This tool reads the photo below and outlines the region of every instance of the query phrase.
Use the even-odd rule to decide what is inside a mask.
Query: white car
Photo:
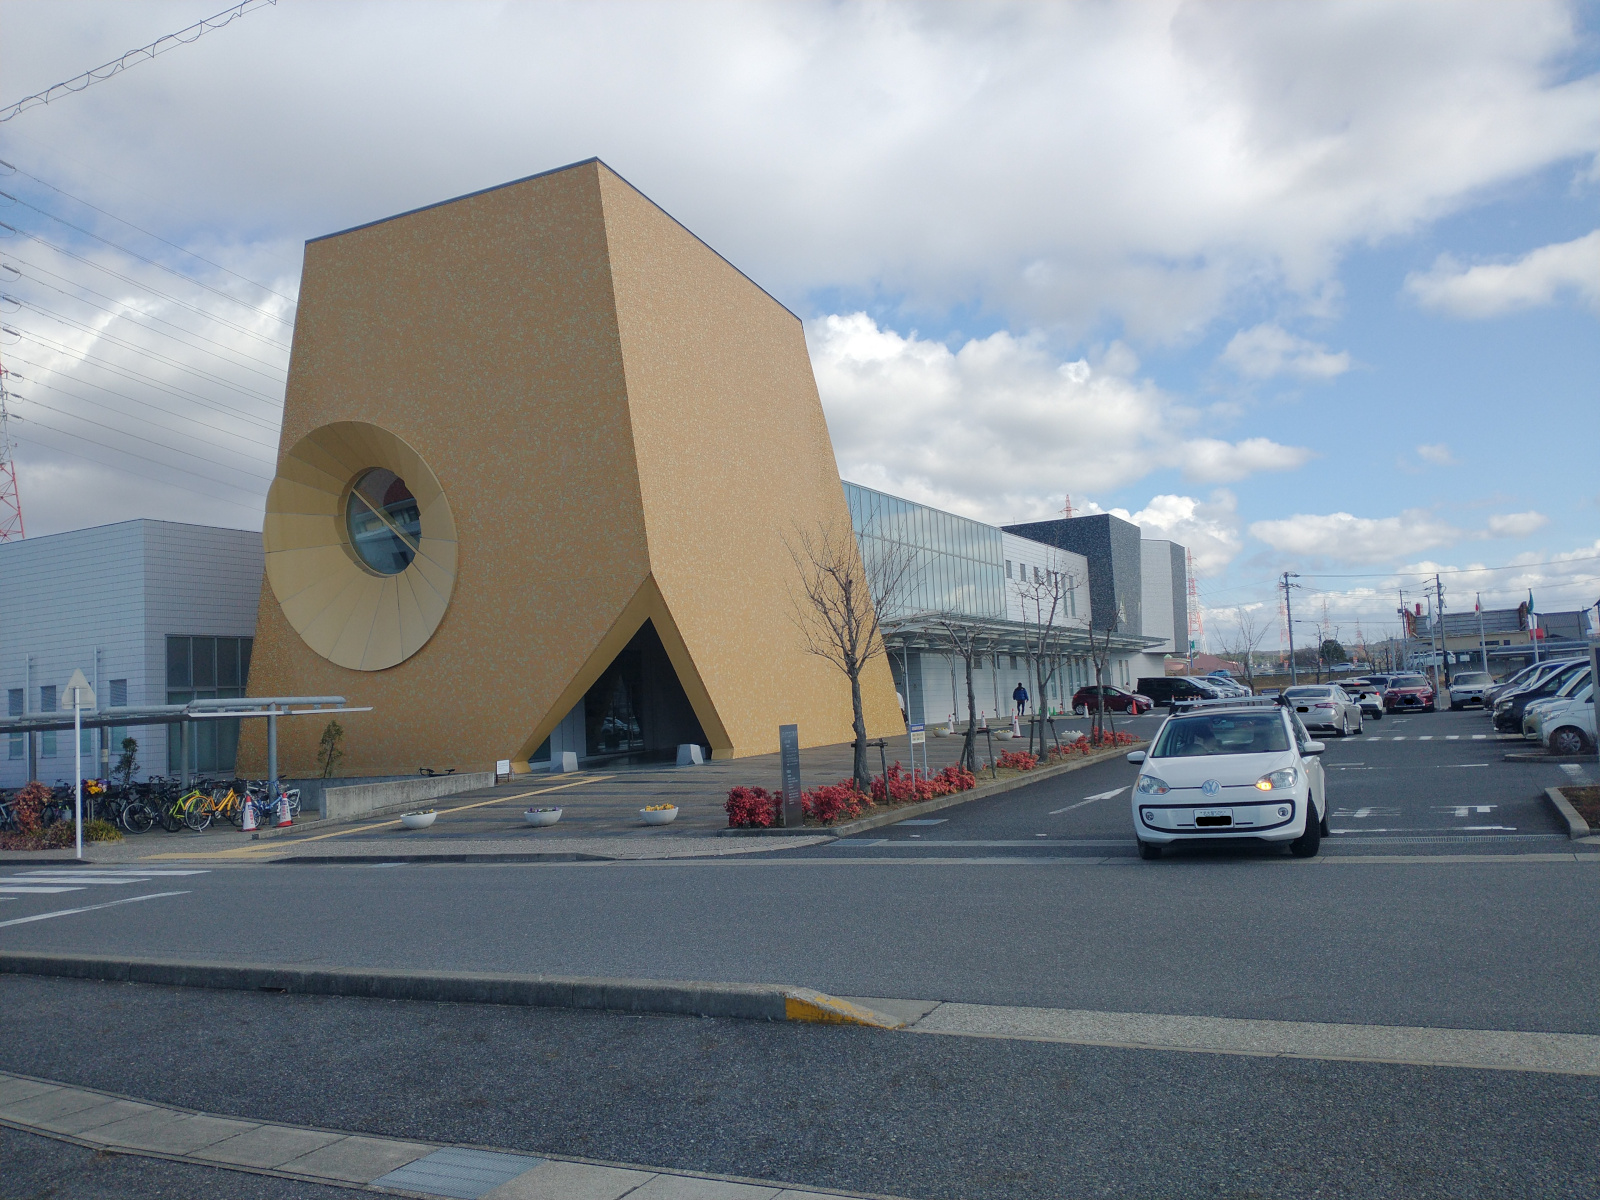
[[[1339,686],[1359,707],[1363,716],[1378,720],[1382,720],[1384,711],[1382,694],[1376,684],[1367,679],[1341,680]]]
[[[1177,843],[1246,837],[1289,846],[1297,857],[1314,857],[1327,830],[1328,810],[1323,769],[1318,758],[1325,746],[1311,739],[1294,712],[1275,703],[1213,701],[1166,718],[1148,753],[1136,751],[1126,757],[1141,767],[1131,798],[1131,812],[1141,858],[1159,859],[1163,847]]]
[[[1576,755],[1592,750],[1596,745],[1596,730],[1593,685],[1588,683],[1570,698],[1562,702],[1562,707],[1549,710],[1545,713],[1539,734],[1541,743],[1554,755]]]
[[[1531,701],[1524,707],[1521,727],[1523,738],[1544,742],[1543,731],[1546,721],[1552,713],[1565,710],[1576,696],[1585,688],[1589,686],[1590,674],[1586,669],[1575,673],[1554,695]]]

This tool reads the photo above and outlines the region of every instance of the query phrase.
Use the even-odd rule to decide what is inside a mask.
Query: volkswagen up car
[[[1314,857],[1327,830],[1328,809],[1321,755],[1324,745],[1312,740],[1294,712],[1274,702],[1206,701],[1165,720],[1149,751],[1130,752],[1127,760],[1141,766],[1131,799],[1132,818],[1141,858],[1158,859],[1165,846],[1188,841],[1247,838],[1288,845],[1297,857]]]

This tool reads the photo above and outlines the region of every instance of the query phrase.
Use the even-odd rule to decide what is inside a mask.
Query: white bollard
[[[691,743],[689,744],[680,744],[677,748],[676,766],[703,765],[704,760],[701,745]]]

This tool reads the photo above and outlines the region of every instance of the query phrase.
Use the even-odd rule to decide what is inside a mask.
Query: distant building
[[[151,706],[244,695],[248,683],[263,570],[263,547],[260,533],[152,520],[130,521],[0,544],[0,685],[7,697],[7,716],[20,717],[70,709],[62,687],[76,669],[84,672],[102,709]],[[178,725],[82,731],[84,774],[102,777],[116,760],[123,736],[139,741],[140,775],[181,773]],[[73,776],[72,732],[6,733],[0,759],[0,786],[16,787],[35,777],[50,783]],[[192,722],[191,769],[229,774],[235,767],[238,721]]]

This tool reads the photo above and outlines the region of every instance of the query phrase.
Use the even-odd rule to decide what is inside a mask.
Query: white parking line
[[[1389,740],[1397,742],[1400,741],[1407,740],[1405,735],[1398,736],[1394,736]]]
[[[1433,735],[1419,735],[1417,740],[1424,741],[1433,740]]]
[[[136,896],[99,904],[64,910],[59,910],[0,922],[0,928],[40,921],[57,917],[82,913],[140,901],[191,894],[187,891],[176,891]]]
[[[1460,740],[1460,735],[1446,735],[1444,740]]]
[[[1486,740],[1489,735],[1481,734],[1471,735],[1472,740]]]

